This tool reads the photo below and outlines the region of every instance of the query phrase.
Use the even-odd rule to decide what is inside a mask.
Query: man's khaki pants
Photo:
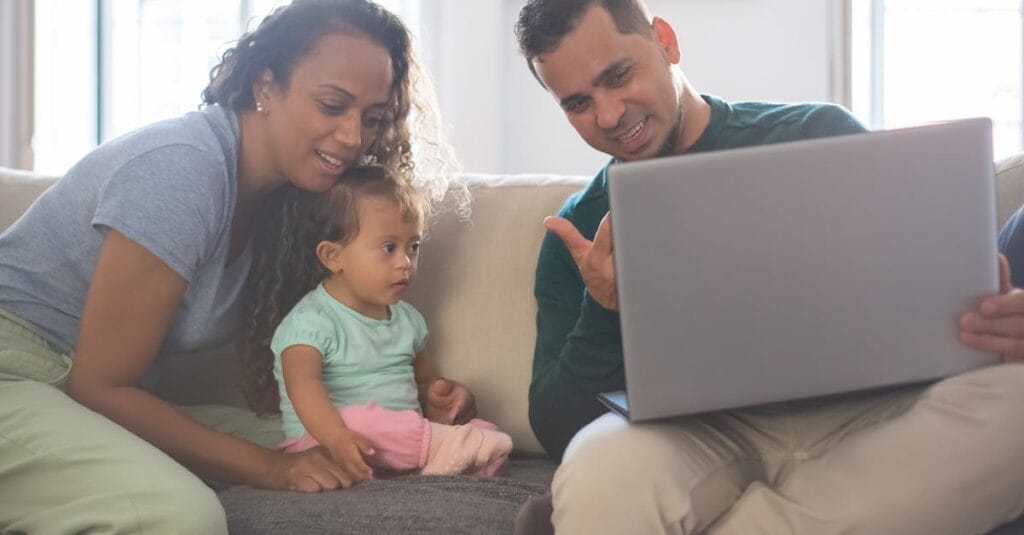
[[[820,400],[789,402],[646,424],[630,424],[610,413],[581,430],[571,443],[553,482],[554,524],[559,534],[605,534],[708,533],[716,535],[793,534],[875,534],[898,535],[979,534],[1018,517],[1024,509],[1024,364],[1007,364],[975,370],[925,387],[906,387]]]
[[[214,492],[196,476],[155,447],[120,426],[75,402],[64,391],[72,361],[33,332],[25,322],[0,310],[0,534],[159,533],[218,534],[227,532],[225,514]],[[274,445],[282,439],[278,421],[258,418],[244,410],[228,407],[209,406],[181,408],[185,412],[208,425],[266,445]]]

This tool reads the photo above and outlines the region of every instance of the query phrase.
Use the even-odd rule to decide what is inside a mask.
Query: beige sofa
[[[543,232],[542,217],[556,212],[568,195],[582,187],[590,177],[521,175],[467,177],[474,198],[468,221],[450,212],[439,215],[430,227],[421,256],[419,276],[407,297],[426,317],[430,331],[430,348],[445,375],[468,384],[476,396],[479,413],[511,434],[518,451],[541,452],[527,421],[527,396],[534,339],[535,306],[532,294],[534,266]],[[167,398],[187,404],[210,403],[244,404],[238,390],[234,364],[229,347],[207,354],[169,355],[164,361],[159,389]],[[26,172],[0,168],[0,230],[7,228],[54,179]]]
[[[409,298],[426,316],[431,332],[431,346],[444,374],[467,383],[476,394],[480,416],[492,420],[511,434],[518,450],[537,453],[541,450],[528,425],[527,396],[535,331],[534,321],[535,305],[532,294],[534,266],[542,235],[542,217],[555,212],[569,194],[583,186],[590,177],[522,175],[516,176],[474,176],[469,178],[474,198],[471,217],[467,222],[450,213],[441,215],[431,228],[421,256],[420,274]],[[173,360],[162,380],[161,389],[166,396],[182,402],[240,402],[229,352],[223,350],[211,355],[183,355]],[[0,168],[0,230],[8,226],[53,179]],[[998,214],[1000,225],[1024,199],[1024,154],[998,164]],[[191,373],[198,359],[203,359],[203,373]],[[210,358],[216,365],[211,373]]]

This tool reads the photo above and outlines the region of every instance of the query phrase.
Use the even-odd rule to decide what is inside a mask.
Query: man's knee
[[[749,481],[757,477],[759,463],[747,463],[734,449],[716,444],[709,429],[697,419],[681,419],[672,422],[623,426],[605,425],[592,430],[585,440],[574,439],[574,449],[556,473],[552,486],[554,513],[553,518],[556,528],[577,531],[589,526],[591,532],[624,533],[686,533],[700,531],[732,504]]]
[[[606,514],[616,510],[631,511],[659,506],[665,496],[670,495],[679,501],[680,511],[661,511],[668,516],[680,515],[688,506],[689,492],[712,470],[711,463],[719,467],[731,461],[725,457],[717,459],[715,463],[695,462],[695,450],[691,447],[697,439],[688,435],[685,425],[661,424],[620,425],[610,420],[599,420],[584,429],[573,441],[571,452],[556,473],[552,486],[555,508],[573,504]]]
[[[623,486],[636,479],[653,485],[653,481],[643,479],[646,475],[642,465],[646,463],[657,463],[657,460],[640,458],[634,454],[637,445],[633,438],[636,434],[634,428],[623,426],[613,429],[603,429],[588,436],[583,440],[573,439],[571,455],[567,455],[555,476],[555,482],[561,490],[584,491],[598,491],[612,487],[619,487],[613,494],[618,495],[624,490]]]
[[[1017,434],[1020,441],[1024,441],[1024,427],[1018,426],[1024,401],[1024,364],[1007,364],[978,369],[937,383],[925,393],[923,401],[930,404],[941,413],[978,423],[982,429],[990,428],[1001,434],[1011,433],[1015,429],[1023,430]]]
[[[661,460],[636,456],[635,428],[623,427],[595,434],[584,441],[578,442],[571,456],[567,457],[556,473],[552,483],[553,521],[556,529],[574,532],[593,531],[599,524],[606,533],[624,533],[626,525],[636,532],[647,532],[654,526],[662,526],[664,513],[679,519],[685,514],[686,504],[678,500],[673,507],[680,510],[672,512],[658,510],[658,488],[664,489],[663,481],[658,480],[659,473],[663,478],[667,470],[652,470]]]

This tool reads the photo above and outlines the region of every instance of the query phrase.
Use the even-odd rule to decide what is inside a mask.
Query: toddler
[[[274,355],[273,376],[278,386],[283,428],[287,438],[281,448],[294,453],[322,444],[341,468],[355,481],[372,478],[373,468],[438,475],[466,473],[493,476],[506,461],[513,442],[492,423],[470,418],[475,411],[472,395],[462,385],[440,377],[432,359],[425,352],[427,329],[424,319],[412,306],[401,300],[415,276],[426,208],[423,198],[413,186],[399,182],[382,167],[370,165],[350,169],[330,191],[317,195],[296,191],[285,202],[297,235],[310,234],[292,246],[305,248],[292,277],[282,272],[281,279],[302,279],[302,272],[318,271],[320,282],[300,299],[275,329],[270,346]]]

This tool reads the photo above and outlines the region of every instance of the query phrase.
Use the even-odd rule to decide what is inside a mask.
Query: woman
[[[347,487],[353,483],[320,448],[289,455],[206,427],[139,387],[160,352],[198,350],[218,346],[236,335],[241,327],[243,290],[260,238],[251,231],[282,187],[325,192],[350,165],[371,160],[412,181],[410,107],[418,119],[430,119],[432,108],[420,99],[407,30],[395,16],[367,0],[299,0],[276,11],[223,56],[202,96],[207,106],[181,118],[154,124],[95,149],[65,175],[0,240],[0,527],[5,531],[36,533],[107,531],[225,533],[225,512],[202,478],[266,488],[317,491]],[[459,386],[435,401],[473,413],[472,395]],[[438,143],[416,138],[418,148],[432,149],[434,163],[446,161]],[[448,187],[442,177],[419,182],[436,197]]]

